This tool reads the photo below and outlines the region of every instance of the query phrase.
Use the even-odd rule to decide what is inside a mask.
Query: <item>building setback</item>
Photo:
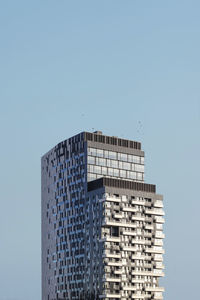
[[[159,278],[164,276],[163,269],[163,240],[164,236],[163,231],[164,216],[162,195],[156,194],[156,185],[144,183],[144,153],[141,149],[141,143],[114,137],[105,136],[100,132],[89,133],[83,132],[60,143],[42,157],[41,163],[42,179],[42,300],[59,300],[120,299],[124,300],[133,299],[163,299],[163,288],[159,286]]]

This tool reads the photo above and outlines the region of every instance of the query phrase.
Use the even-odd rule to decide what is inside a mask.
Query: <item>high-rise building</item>
[[[100,132],[89,133],[83,132],[60,143],[42,157],[41,165],[42,169],[42,300],[76,300],[102,299],[106,300],[120,299],[124,300],[133,299],[142,300],[163,299],[163,288],[159,286],[159,278],[164,276],[163,271],[163,228],[164,218],[162,195],[156,194],[156,185],[144,183],[144,153],[141,149],[141,143],[114,137],[105,136]]]

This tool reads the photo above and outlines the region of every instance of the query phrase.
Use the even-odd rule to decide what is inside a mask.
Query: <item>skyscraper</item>
[[[103,135],[102,132],[83,132],[60,143],[43,156],[41,161],[42,175],[42,300],[102,299],[106,300],[115,299],[127,300],[132,299],[163,299],[163,288],[159,286],[159,278],[163,276],[163,228],[164,218],[162,195],[156,194],[156,185],[144,183],[144,153],[141,149],[141,143]]]

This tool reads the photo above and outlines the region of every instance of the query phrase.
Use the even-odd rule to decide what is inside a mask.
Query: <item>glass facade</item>
[[[143,182],[144,180],[144,156],[140,156],[105,150],[88,147],[87,158],[87,171],[88,181],[94,180],[103,176],[108,177],[114,177],[112,178],[131,180]]]

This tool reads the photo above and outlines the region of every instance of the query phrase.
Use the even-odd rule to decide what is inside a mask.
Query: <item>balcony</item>
[[[137,290],[136,287],[132,286],[124,286],[123,289],[123,291],[136,291]]]
[[[162,231],[156,230],[155,235],[156,238],[164,239],[165,237],[165,235]]]
[[[165,274],[161,271],[159,270],[147,271],[143,271],[135,270],[131,272],[132,275],[141,276],[148,276],[159,277],[163,277],[164,275]]]
[[[145,229],[149,230],[153,230],[154,228],[154,226],[152,225],[145,225]]]
[[[148,232],[145,232],[144,235],[144,237],[152,237],[153,234]]]
[[[123,211],[130,212],[137,212],[138,210],[139,209],[128,207],[123,207]]]
[[[164,249],[163,249],[160,247],[159,247],[153,246],[155,247],[147,248],[146,247],[145,252],[148,253],[153,253],[164,254],[165,253]]]
[[[146,257],[143,255],[132,255],[131,259],[132,258],[134,260],[146,260]]]
[[[143,239],[134,239],[133,237],[132,242],[132,244],[142,244],[142,245],[146,244],[146,241]]]
[[[164,269],[164,264],[161,262],[155,262],[155,265],[156,269]]]
[[[107,251],[109,250],[104,250],[103,253],[102,257],[103,255],[104,259],[105,257],[108,258],[121,258],[121,254],[114,253]]]
[[[155,292],[154,295],[154,299],[160,300],[164,299],[163,298],[162,292]]]
[[[163,257],[162,254],[155,254],[153,257],[155,262],[156,261],[162,262],[163,261]]]
[[[121,238],[119,237],[112,237],[106,236],[108,237],[104,237],[98,241],[102,242],[121,242]]]
[[[135,293],[133,294],[132,294],[131,298],[134,299],[145,299],[146,297],[147,296],[139,293]]]
[[[161,223],[162,225],[165,221],[163,217],[155,216],[156,223]]]
[[[130,231],[123,231],[122,234],[125,235],[132,236],[136,236],[136,232]]]
[[[115,269],[114,274],[120,275],[124,272],[121,270],[116,270]]]
[[[112,277],[103,276],[103,281],[106,282],[121,282],[121,278],[117,277],[114,277],[110,278]]]
[[[136,279],[134,278],[130,281],[133,283],[139,283],[144,284],[145,283],[145,279]]]
[[[154,292],[163,292],[166,290],[162,287],[147,287],[146,286],[145,291]]]
[[[102,226],[114,226],[125,227],[132,228],[136,228],[136,225],[132,223],[128,223],[120,221],[111,220],[107,218],[104,218],[103,223],[102,221]]]
[[[163,208],[163,201],[161,200],[156,200],[154,203],[155,208],[156,207]]]
[[[116,202],[120,203],[122,201],[120,200],[122,199],[118,198],[107,196],[105,200],[109,202]]]
[[[120,219],[123,218],[123,215],[118,213],[115,213],[114,216],[114,218]]]
[[[154,208],[155,209],[146,209],[146,214],[155,215],[160,216],[164,216],[165,214],[163,210],[162,209],[158,209]]]
[[[142,205],[145,205],[145,200],[132,200],[132,204],[144,206]]]
[[[123,249],[123,251],[127,251],[136,252],[138,248],[136,247],[124,246]]]
[[[134,215],[130,218],[133,220],[140,221],[145,221],[145,217],[140,215]]]
[[[151,270],[152,266],[152,263],[144,263],[144,268],[150,268]]]
[[[154,245],[157,246],[161,246],[162,247],[163,246],[163,242],[162,239],[155,239],[154,241]]]
[[[112,262],[110,261],[106,264],[109,266],[117,266],[122,267],[122,262]]]
[[[112,298],[116,299],[115,298],[121,299],[121,295],[119,294],[113,294],[107,293],[103,295],[100,295],[101,300],[103,297],[103,299],[105,298],[114,299]]]

